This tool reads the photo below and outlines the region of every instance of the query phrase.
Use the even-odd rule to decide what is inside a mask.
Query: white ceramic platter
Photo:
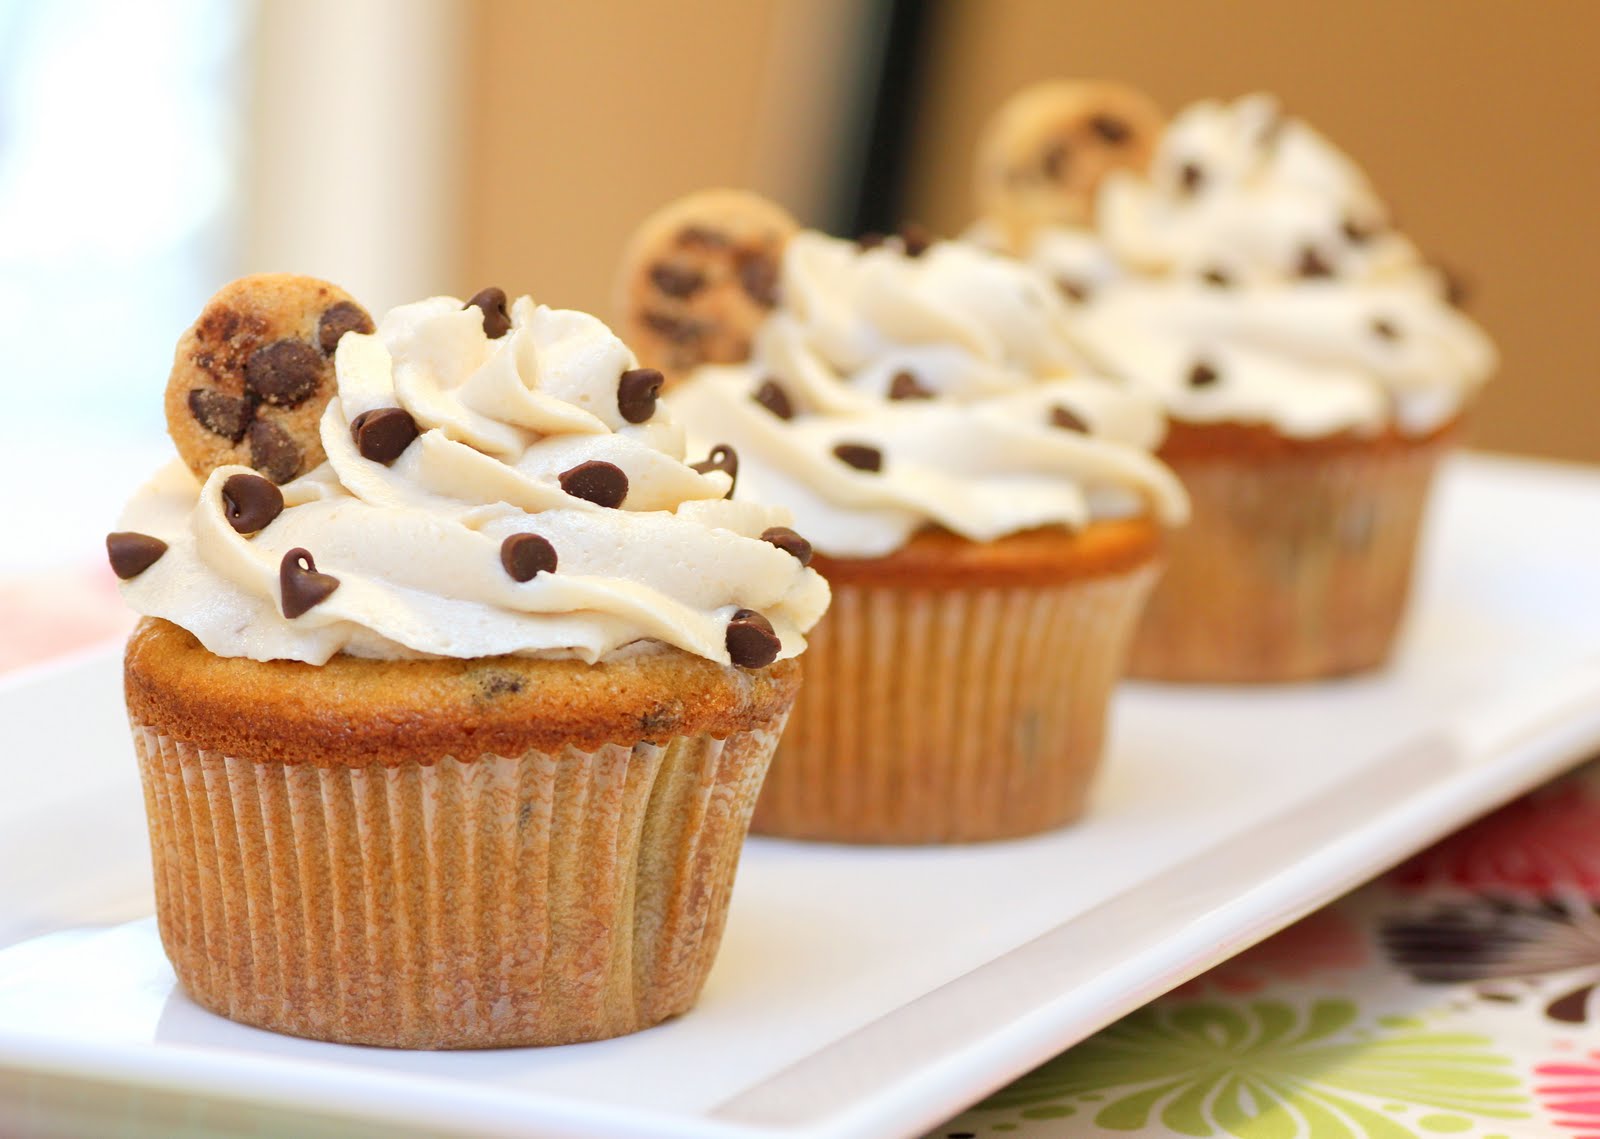
[[[1106,1023],[1280,928],[1446,832],[1600,749],[1600,471],[1478,458],[1459,461],[1442,482],[1413,615],[1399,660],[1382,675],[1330,683],[1254,690],[1129,686],[1118,701],[1111,757],[1088,822],[1039,839],[951,849],[849,849],[753,840],[747,850],[721,955],[699,1008],[679,1021],[621,1040],[556,1049],[457,1054],[392,1052],[306,1042],[238,1026],[201,1011],[176,990],[154,930],[141,804],[120,704],[117,658],[103,654],[14,680],[0,692],[0,788],[0,1068],[32,1078],[183,1092],[384,1125],[387,1133],[566,1136],[839,1139],[915,1135]]]

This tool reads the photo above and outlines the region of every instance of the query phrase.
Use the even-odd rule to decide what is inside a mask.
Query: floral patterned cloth
[[[1461,831],[1362,889],[1075,1046],[929,1135],[942,1139],[1071,1139],[1184,1136],[1248,1139],[1489,1139],[1534,1136],[1600,1138],[1600,759]]]

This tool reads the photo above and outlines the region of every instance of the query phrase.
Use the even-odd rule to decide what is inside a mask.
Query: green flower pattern
[[[1361,1025],[1357,1006],[1345,999],[1318,999],[1303,1008],[1284,1002],[1158,1004],[1142,1009],[1051,1061],[988,1100],[973,1114],[1018,1113],[1024,1119],[1048,1119],[1093,1112],[1093,1124],[1108,1132],[1152,1131],[1194,1137],[1230,1136],[1239,1139],[1417,1139],[1422,1135],[1482,1131],[1485,1122],[1528,1119],[1527,1098],[1510,1059],[1492,1050],[1487,1037],[1429,1030],[1418,1021],[1386,1017],[1379,1031]],[[992,1130],[1009,1133],[1017,1125],[1000,1121]]]

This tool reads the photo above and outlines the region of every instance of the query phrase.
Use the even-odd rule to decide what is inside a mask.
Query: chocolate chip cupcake
[[[317,411],[314,435],[297,419],[280,424],[300,455],[327,457],[283,484],[228,451],[209,469],[188,451],[137,493],[107,548],[128,602],[145,616],[126,650],[126,696],[148,807],[161,937],[184,989],[203,1006],[244,1023],[321,1040],[412,1048],[460,1048],[565,1043],[634,1032],[690,1008],[713,962],[754,800],[797,689],[804,634],[827,606],[827,583],[768,535],[792,522],[786,511],[728,500],[730,474],[685,464],[683,434],[655,399],[661,383],[595,318],[486,290],[468,302],[441,297],[395,309],[376,325],[353,320],[326,347],[332,371],[295,405]],[[249,280],[223,291],[219,304],[252,306],[273,327],[315,328],[329,295],[314,281],[260,291]],[[246,407],[283,407],[247,385]],[[182,351],[173,384],[193,383]]]
[[[1046,281],[1015,261],[916,233],[861,245],[801,231],[784,248],[775,307],[748,332],[754,351],[741,365],[701,367],[667,396],[699,452],[737,458],[738,501],[783,504],[794,511],[796,533],[769,536],[823,572],[834,589],[834,608],[812,635],[809,678],[756,811],[756,830],[791,837],[869,843],[959,842],[1028,834],[1062,824],[1080,813],[1102,750],[1106,708],[1136,615],[1158,570],[1164,532],[1185,514],[1182,488],[1150,454],[1164,423],[1155,401],[1083,374],[1064,334],[1063,302]]]
[[[1101,367],[1161,399],[1173,423],[1159,454],[1179,473],[1193,500],[1195,521],[1173,540],[1170,562],[1136,637],[1130,670],[1139,677],[1179,681],[1286,681],[1366,671],[1388,660],[1405,609],[1421,518],[1438,460],[1459,440],[1474,394],[1497,364],[1494,349],[1481,331],[1452,306],[1453,286],[1399,233],[1359,168],[1310,127],[1283,114],[1273,99],[1259,94],[1230,103],[1203,101],[1181,112],[1163,132],[1150,160],[1106,174],[1084,226],[1045,221],[1019,234],[1014,211],[989,215],[979,231],[1051,276],[1070,301],[1073,341]],[[1008,119],[1002,110],[991,129],[990,149]],[[1041,93],[1030,90],[1016,99],[1036,109]],[[1063,185],[1059,193],[1077,203],[1082,188]]]

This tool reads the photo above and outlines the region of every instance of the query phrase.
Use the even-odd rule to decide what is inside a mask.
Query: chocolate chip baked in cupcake
[[[691,449],[737,475],[736,501],[783,504],[795,512],[794,534],[768,535],[830,579],[833,610],[812,634],[807,683],[756,811],[757,831],[800,838],[889,843],[953,842],[1029,834],[1064,823],[1080,812],[1102,749],[1106,707],[1136,615],[1157,572],[1165,529],[1184,517],[1184,496],[1174,477],[1149,455],[1164,425],[1154,400],[1080,372],[1064,331],[1063,303],[1046,281],[1013,260],[914,233],[863,246],[805,230],[787,240],[771,314],[743,331],[754,347],[743,364],[700,367],[668,397],[690,434]],[[636,259],[624,265],[624,281],[648,279],[651,265]],[[682,224],[697,224],[692,199],[667,211]]]
[[[792,522],[786,510],[727,500],[731,476],[685,464],[683,432],[655,401],[660,383],[598,319],[485,290],[468,302],[442,296],[393,310],[376,325],[336,288],[303,278],[247,278],[221,291],[181,343],[167,402],[181,456],[135,495],[107,548],[128,602],[145,616],[126,649],[126,697],[148,805],[161,937],[185,990],[205,1007],[247,1024],[324,1040],[414,1048],[550,1044],[610,1037],[649,1026],[692,1006],[716,953],[749,814],[800,680],[796,657],[829,598],[825,581],[765,535]],[[295,469],[250,449],[253,424],[280,430]],[[212,393],[234,401],[238,422],[211,415]]]
[[[1379,667],[1390,655],[1408,595],[1419,528],[1437,461],[1458,441],[1475,393],[1497,365],[1493,346],[1475,324],[1452,306],[1452,286],[1395,227],[1359,168],[1312,128],[1283,114],[1272,97],[1256,95],[1228,103],[1207,100],[1187,108],[1166,127],[1147,162],[1132,153],[1093,183],[1054,186],[1061,203],[1054,218],[1021,228],[996,169],[1039,172],[1017,182],[1042,195],[1048,143],[1016,133],[1014,107],[997,113],[981,151],[978,186],[989,211],[981,231],[1048,274],[1070,301],[1073,341],[1102,368],[1161,398],[1173,423],[1159,454],[1177,471],[1192,496],[1195,521],[1173,540],[1168,569],[1152,596],[1131,656],[1134,676],[1178,681],[1281,681],[1335,675]],[[1079,115],[1108,85],[1068,83],[1023,92],[1014,105],[1048,117],[1049,107]],[[1078,92],[1070,107],[1059,101],[1062,89]]]

